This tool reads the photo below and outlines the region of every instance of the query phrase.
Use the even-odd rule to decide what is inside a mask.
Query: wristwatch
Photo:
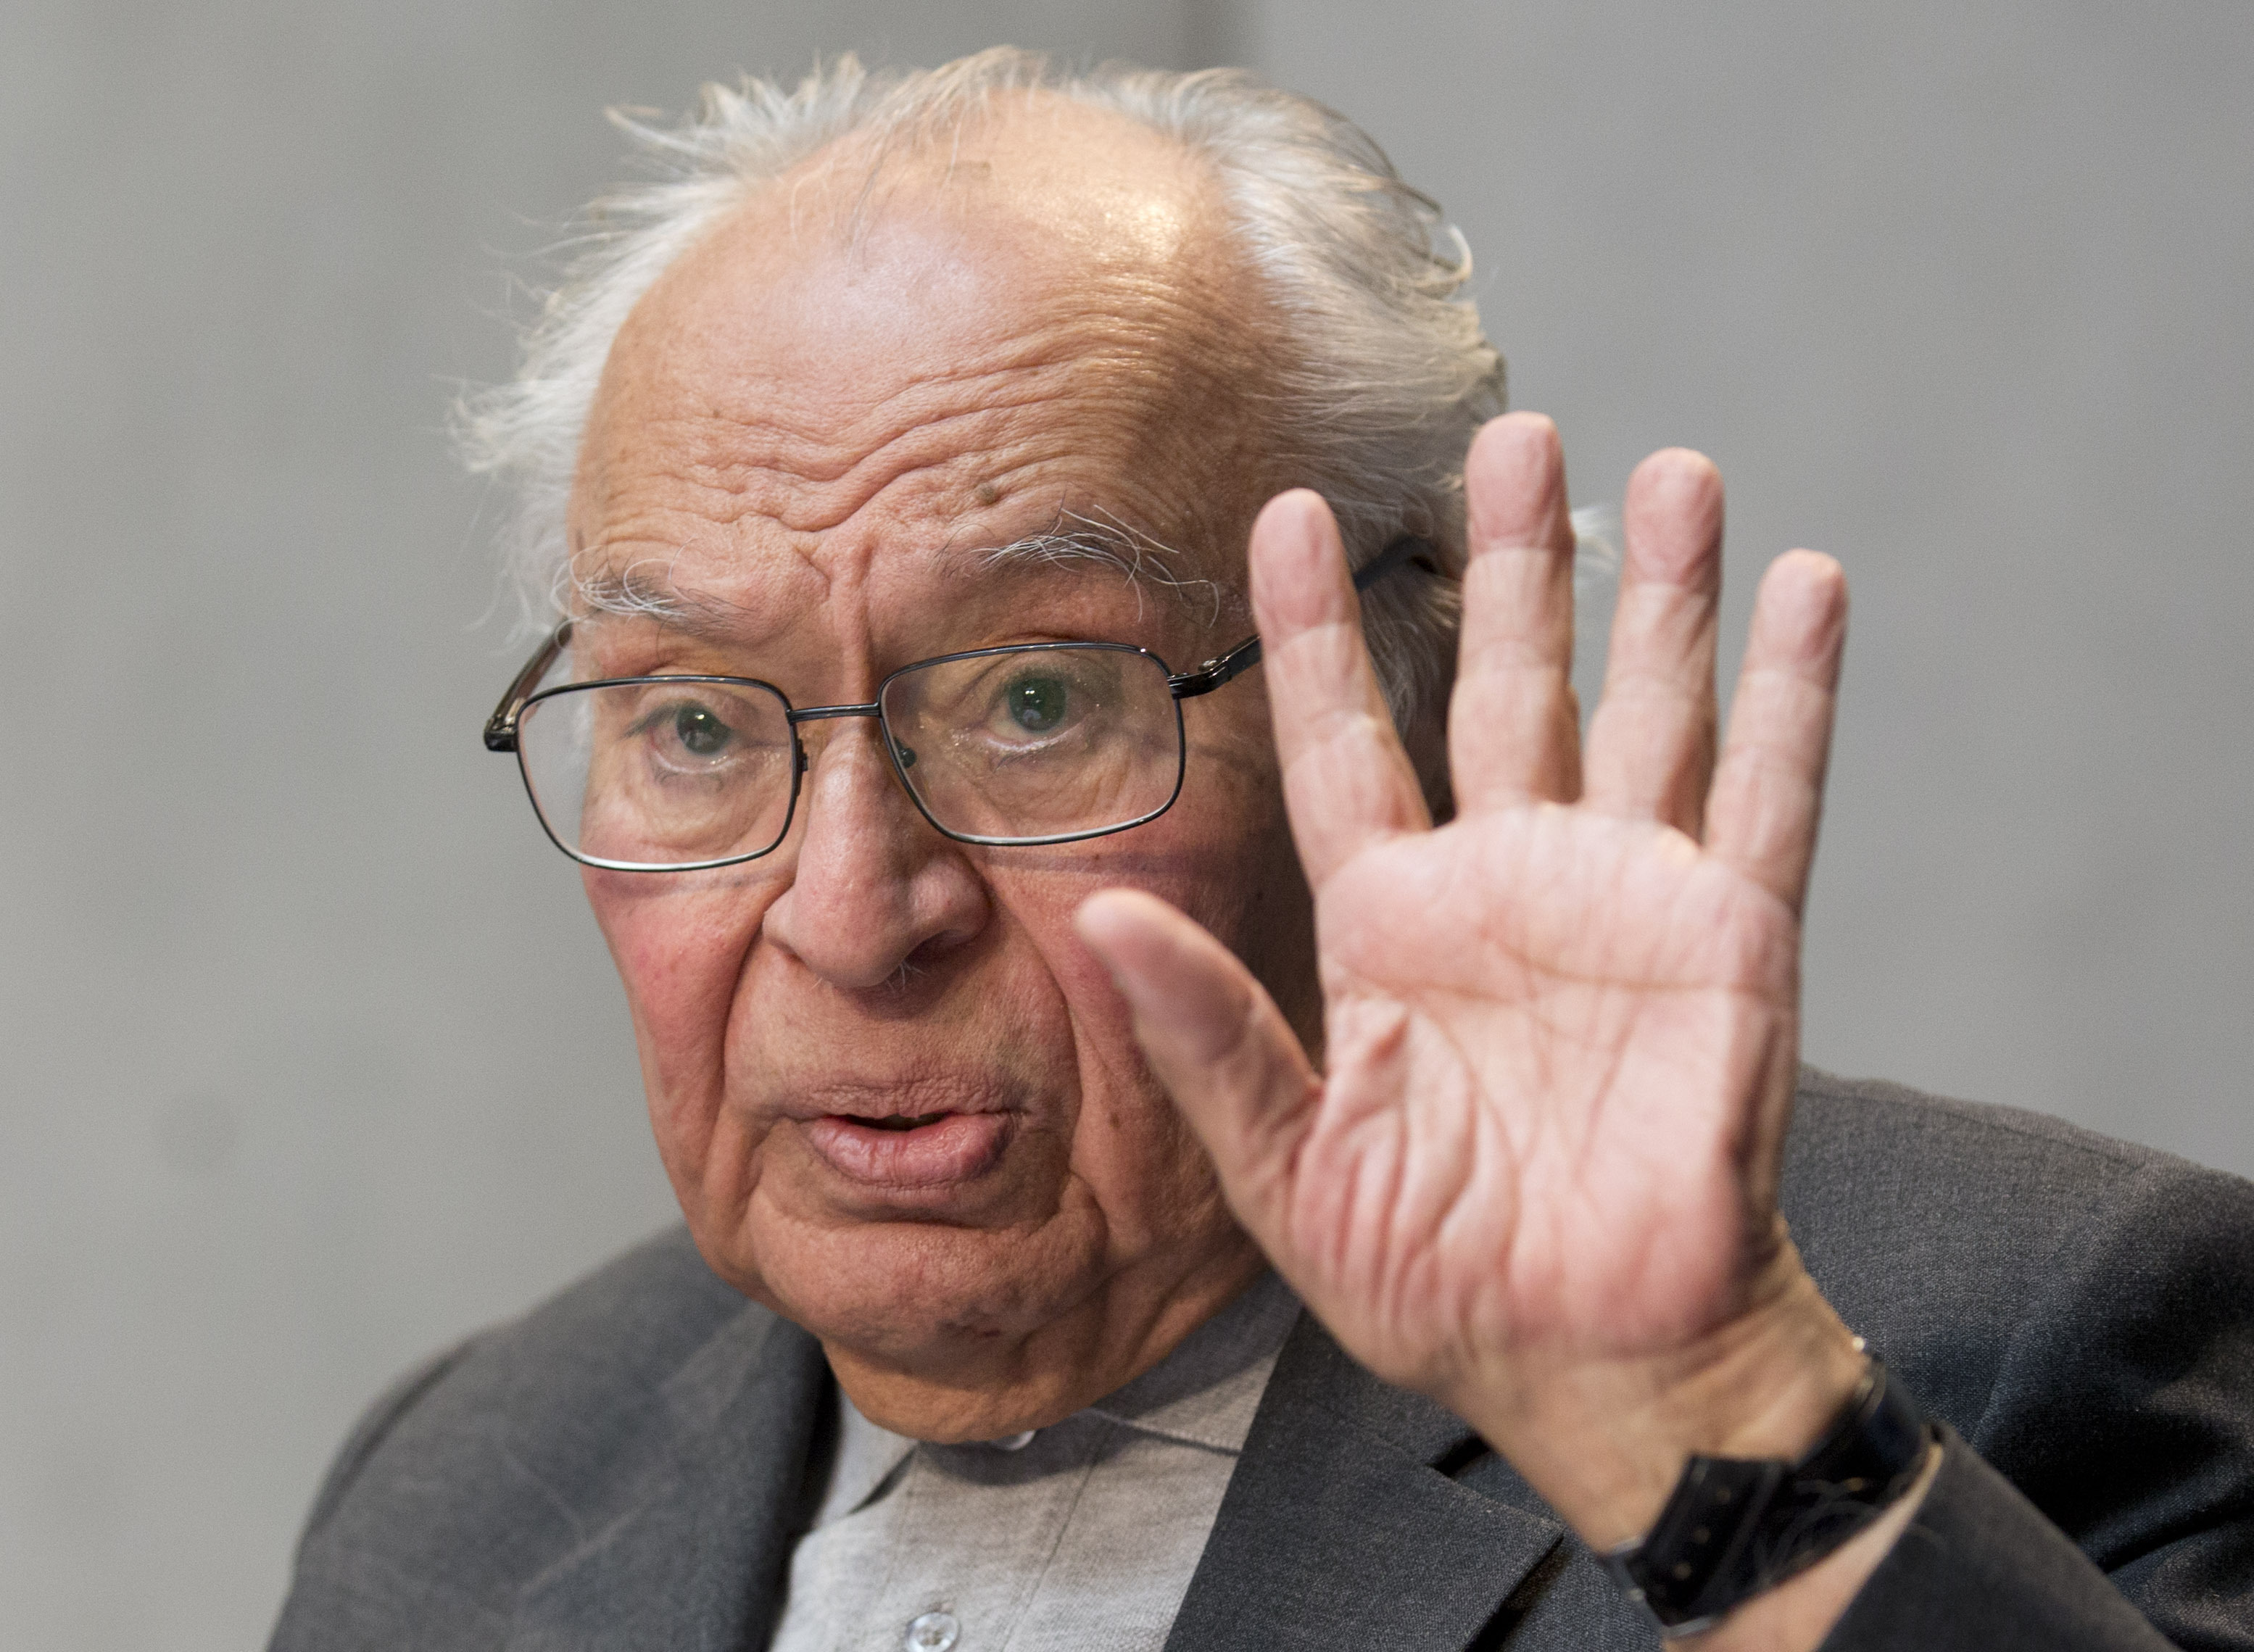
[[[1934,1432],[1922,1412],[1873,1357],[1854,1394],[1829,1431],[1799,1462],[1693,1456],[1648,1535],[1600,1557],[1617,1585],[1648,1609],[1668,1637],[1710,1629],[1729,1611],[1824,1558],[1872,1523],[1914,1482]]]

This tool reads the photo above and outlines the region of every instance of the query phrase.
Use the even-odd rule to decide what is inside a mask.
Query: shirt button
[[[956,1644],[960,1633],[960,1623],[955,1616],[944,1611],[934,1611],[920,1615],[909,1623],[904,1641],[904,1652],[947,1652]]]
[[[1038,1431],[1029,1430],[1021,1432],[1000,1438],[988,1442],[990,1447],[1000,1451],[1012,1452],[1023,1450],[1032,1442]]]

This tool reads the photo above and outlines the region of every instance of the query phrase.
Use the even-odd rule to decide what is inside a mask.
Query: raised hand
[[[1777,1172],[1796,1066],[1799,920],[1815,840],[1846,609],[1838,564],[1807,551],[1780,557],[1762,581],[1727,738],[1716,757],[1713,671],[1722,507],[1719,477],[1698,455],[1664,452],[1638,468],[1624,506],[1625,558],[1604,694],[1583,753],[1570,677],[1572,539],[1556,434],[1546,420],[1513,415],[1482,431],[1466,463],[1471,544],[1448,746],[1457,815],[1435,829],[1371,669],[1335,524],[1312,494],[1271,500],[1253,533],[1251,581],[1292,829],[1316,901],[1326,1044],[1319,1072],[1250,971],[1203,929],[1149,895],[1109,891],[1083,907],[1081,929],[1129,998],[1149,1060],[1210,1147],[1237,1215],[1342,1345],[1384,1377],[1433,1394],[1479,1427],[1595,1544],[1640,1534],[1691,1450],[1792,1456],[1816,1436],[1860,1371],[1854,1343],[1802,1270],[1775,1212]]]

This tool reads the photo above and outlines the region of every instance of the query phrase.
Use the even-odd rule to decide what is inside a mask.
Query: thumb
[[[1263,1248],[1276,1256],[1300,1142],[1313,1121],[1322,1087],[1293,1032],[1265,989],[1222,942],[1176,908],[1147,893],[1116,888],[1090,897],[1074,915],[1078,934],[1108,970],[1131,1012],[1134,1028],[1149,1064],[1214,1156],[1229,1205]]]

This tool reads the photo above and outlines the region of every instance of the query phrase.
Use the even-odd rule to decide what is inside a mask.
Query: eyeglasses
[[[561,623],[517,675],[483,731],[487,750],[514,753],[541,825],[563,852],[587,865],[628,872],[695,871],[750,861],[773,851],[788,834],[808,760],[797,731],[803,723],[837,718],[877,718],[894,774],[929,824],[951,840],[980,845],[1032,846],[1077,841],[1128,830],[1164,814],[1179,796],[1186,760],[1181,702],[1212,692],[1260,662],[1261,640],[1255,635],[1188,673],[1176,674],[1152,651],[1127,644],[1079,640],[980,648],[916,662],[890,673],[868,704],[794,708],[780,689],[756,678],[676,674],[542,685],[564,668],[574,621]],[[1431,570],[1433,548],[1423,539],[1401,538],[1354,575],[1359,592],[1412,560]]]

